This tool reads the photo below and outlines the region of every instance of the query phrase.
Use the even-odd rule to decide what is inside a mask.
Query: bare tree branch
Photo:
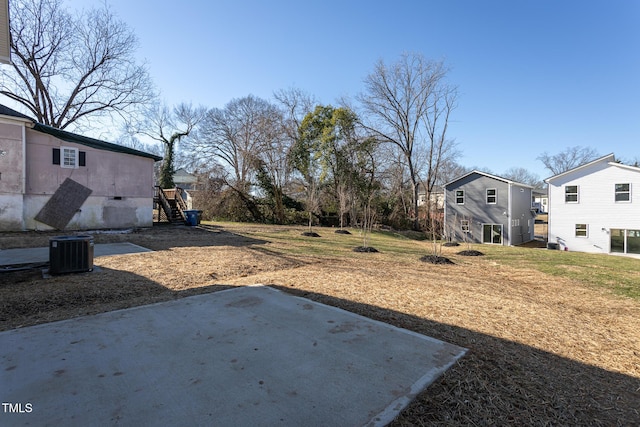
[[[363,107],[363,126],[376,136],[379,140],[396,145],[404,155],[412,192],[412,209],[410,213],[414,228],[418,230],[418,185],[420,181],[419,152],[426,153],[429,186],[432,187],[436,179],[439,163],[443,160],[443,156],[453,143],[446,138],[450,113],[455,107],[456,89],[445,84],[445,78],[448,71],[442,62],[427,61],[421,54],[404,54],[397,63],[387,66],[380,60],[365,80],[365,92],[359,95],[358,99]]]
[[[13,66],[0,69],[0,93],[21,104],[40,122],[61,129],[74,125],[88,125],[87,118],[106,115],[115,115],[125,119],[139,107],[151,101],[156,96],[145,65],[136,63],[137,38],[125,23],[116,18],[106,3],[99,9],[94,9],[74,17],[63,7],[63,0],[15,0],[11,2],[11,46],[14,58]]]
[[[545,152],[536,158],[541,161],[549,171],[556,175],[560,174],[574,168],[590,162],[594,160],[600,156],[596,150],[589,147],[572,146],[557,154],[551,155]]]

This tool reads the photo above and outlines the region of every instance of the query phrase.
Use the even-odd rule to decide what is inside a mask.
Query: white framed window
[[[567,185],[569,186],[565,186],[565,202],[568,203],[578,203],[579,199],[579,187],[576,185]]]
[[[493,188],[491,189],[486,189],[486,203],[489,204],[496,204],[497,202],[497,189]]]
[[[464,233],[469,233],[470,231],[469,220],[461,220],[461,231]]]
[[[576,224],[575,227],[575,237],[588,237],[588,224]]]
[[[630,183],[621,183],[619,184],[615,184],[615,202],[631,202],[631,187]]]
[[[61,160],[60,164],[62,168],[78,168],[78,149],[71,147],[61,147]]]
[[[464,190],[456,190],[455,192],[456,204],[457,204],[461,205],[465,203],[465,194]]]

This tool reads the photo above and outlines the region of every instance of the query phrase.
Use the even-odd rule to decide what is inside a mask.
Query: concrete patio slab
[[[49,262],[49,247],[39,247],[37,248],[28,248],[8,249],[0,250],[0,266],[27,264],[45,263]],[[94,244],[94,258],[102,256],[116,255],[149,252],[152,250],[127,242],[119,242],[121,243]]]
[[[465,353],[465,349],[345,311],[263,286],[238,288],[151,305],[8,331],[0,333],[0,401],[11,405],[0,411],[0,426],[39,425],[66,426],[113,425],[328,426],[384,425],[391,421],[413,398]]]

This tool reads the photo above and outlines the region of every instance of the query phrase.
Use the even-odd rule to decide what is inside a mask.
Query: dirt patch
[[[454,248],[443,248],[443,255],[457,262],[453,266],[420,262],[417,255],[402,255],[387,249],[373,256],[354,253],[348,236],[337,236],[328,232],[324,239],[301,239],[302,228],[260,225],[229,224],[224,227],[157,227],[120,234],[94,234],[95,243],[130,242],[156,251],[146,253],[95,258],[98,271],[43,279],[39,269],[0,274],[0,330],[8,329],[226,289],[260,283],[470,349],[468,353],[412,403],[392,425],[397,426],[440,425],[640,425],[637,403],[640,399],[640,303],[585,286],[578,282],[546,275],[538,271],[504,266],[493,257],[457,257]],[[47,246],[49,237],[60,233],[0,233],[0,248]],[[412,254],[428,252],[429,243],[401,239]],[[286,255],[291,245],[317,245],[317,250],[303,255]],[[346,245],[342,253],[334,247],[340,244]]]

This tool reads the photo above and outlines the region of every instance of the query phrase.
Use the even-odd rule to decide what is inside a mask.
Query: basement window
[[[587,237],[588,235],[588,225],[586,224],[576,224],[575,227],[575,237]]]

